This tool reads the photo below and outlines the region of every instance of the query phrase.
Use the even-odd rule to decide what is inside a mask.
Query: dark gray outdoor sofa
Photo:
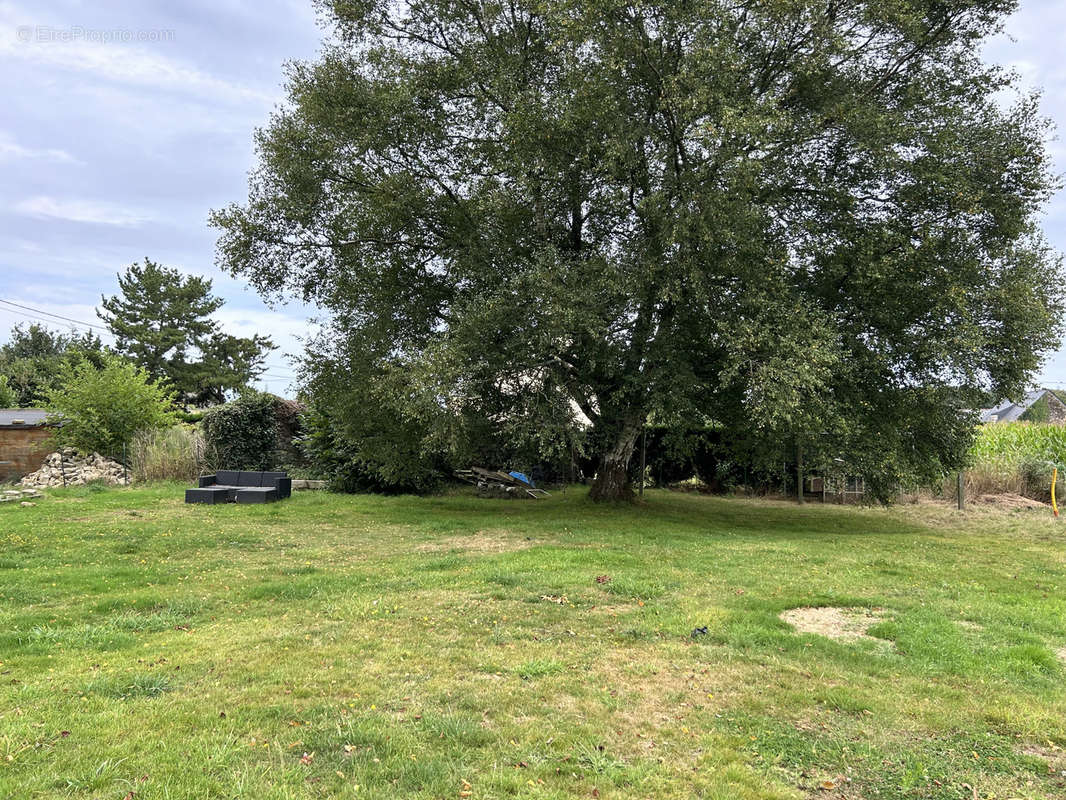
[[[291,497],[291,480],[285,472],[266,472],[219,470],[216,474],[199,476],[198,488],[186,490],[185,503],[214,504],[232,502],[243,504],[260,504]]]

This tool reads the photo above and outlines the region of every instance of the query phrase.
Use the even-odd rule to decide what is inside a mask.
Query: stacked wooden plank
[[[470,467],[469,469],[459,470],[454,473],[456,477],[478,487],[478,495],[482,497],[509,499],[535,499],[549,495],[545,490],[535,488],[529,484],[505,472],[489,470],[479,467]]]

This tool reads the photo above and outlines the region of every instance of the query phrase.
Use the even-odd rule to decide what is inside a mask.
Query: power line
[[[19,315],[35,321],[46,324],[55,324],[55,321],[36,316],[27,312],[23,312],[13,308],[0,307],[0,311]],[[111,333],[104,330],[100,335],[109,336],[114,337]],[[81,328],[81,323],[70,323],[72,326],[76,324]]]
[[[0,303],[14,308],[0,308],[1,310],[20,315],[37,321],[47,323],[51,321],[34,315],[41,314],[76,325],[98,330],[109,336],[115,336],[108,329],[102,326],[84,322],[24,305],[16,302],[0,298]],[[294,382],[298,380],[296,375],[282,375],[275,373],[261,373],[259,378],[270,378]]]
[[[24,316],[37,321],[46,323],[50,321],[25,312],[32,312],[36,314],[41,314],[76,325],[98,330],[107,335],[114,337],[113,333],[106,327],[73,319],[68,317],[41,310],[8,300],[0,298],[0,303],[14,308],[0,309]],[[269,374],[263,373],[268,377],[272,377],[277,379],[296,380],[296,375],[287,375]],[[15,309],[25,309],[21,311]]]
[[[54,318],[78,325],[111,333],[106,327],[73,319],[71,318],[34,308],[27,306],[8,300],[0,298],[0,303],[7,305],[16,307],[24,310]]]

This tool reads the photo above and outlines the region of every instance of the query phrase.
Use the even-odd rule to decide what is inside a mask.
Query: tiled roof
[[[1011,422],[1016,421],[1049,390],[1040,389],[1028,394],[1018,402],[1005,401],[993,408],[982,410],[979,417],[982,423],[994,421],[999,422]]]

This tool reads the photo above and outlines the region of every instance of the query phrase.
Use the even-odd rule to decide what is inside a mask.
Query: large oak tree
[[[498,417],[513,414],[551,426],[580,408],[592,423],[590,443],[600,462],[593,497],[626,497],[628,463],[645,419],[713,419],[763,440],[805,443],[841,454],[882,477],[934,473],[959,462],[978,391],[1007,395],[1018,392],[1056,339],[1061,302],[1059,261],[1042,241],[1034,222],[1053,189],[1045,150],[1046,126],[1032,97],[1011,95],[1011,76],[978,60],[982,42],[1017,5],[1014,0],[336,0],[321,7],[330,30],[318,61],[291,66],[288,102],[258,136],[259,159],[246,204],[217,211],[220,263],[267,294],[293,292],[332,311],[334,320],[307,366],[310,377],[342,367],[350,379],[405,376],[397,403]]]

